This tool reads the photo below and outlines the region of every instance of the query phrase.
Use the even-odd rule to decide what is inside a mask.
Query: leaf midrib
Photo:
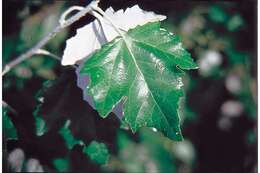
[[[151,91],[147,82],[141,70],[138,65],[138,64],[135,59],[134,56],[134,55],[130,48],[128,44],[128,41],[126,40],[127,39],[122,37],[123,40],[126,46],[127,50],[128,50],[137,69],[143,78],[151,95],[151,96],[154,101],[156,105],[159,109],[159,110],[163,116],[163,117],[166,121],[169,127],[171,127],[168,121],[166,116],[163,111],[162,111],[160,106],[158,104],[156,100],[153,95],[152,91]]]

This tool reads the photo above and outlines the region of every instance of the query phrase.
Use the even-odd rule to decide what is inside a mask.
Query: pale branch
[[[71,7],[64,12],[61,16],[59,22],[61,24],[65,23],[66,21],[66,19],[67,15],[73,11],[78,10],[79,11],[84,10],[84,7],[80,6],[73,6]]]
[[[58,56],[46,50],[42,49],[38,49],[38,51],[34,53],[40,55],[44,55],[49,56],[59,61],[62,59]]]
[[[43,55],[48,56],[59,61],[61,61],[62,58],[46,50],[42,49],[38,49],[35,53],[35,55]],[[77,68],[77,66],[76,65],[72,65],[72,67]]]
[[[99,0],[95,0],[93,1],[83,9],[71,17],[69,19],[65,20],[65,15],[62,15],[62,19],[63,19],[56,28],[45,37],[41,40],[33,47],[23,54],[19,56],[12,61],[10,62],[6,65],[5,66],[2,72],[2,77],[14,67],[23,61],[29,58],[35,54],[40,49],[44,46],[54,37],[65,28],[69,26],[78,20],[85,15],[93,10],[93,6],[94,8],[98,6]],[[66,14],[67,16],[68,14],[68,12],[67,10]],[[71,12],[71,9],[68,10],[70,10],[69,12]]]

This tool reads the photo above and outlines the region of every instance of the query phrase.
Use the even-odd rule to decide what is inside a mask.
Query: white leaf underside
[[[102,45],[113,40],[118,34],[115,30],[111,25],[111,24],[104,19],[101,19],[101,21],[94,20],[94,21],[88,24],[81,28],[77,29],[77,32],[75,36],[71,38],[66,41],[66,45],[62,59],[62,65],[72,65],[80,61],[87,59],[95,50],[100,49]],[[148,12],[140,9],[138,5],[134,6],[123,11],[122,9],[115,12],[112,7],[108,8],[105,12],[108,17],[112,20],[115,25],[120,29],[127,31],[134,28],[139,25],[143,25],[149,22],[153,22],[165,20],[166,16],[162,15],[158,15],[153,12]]]

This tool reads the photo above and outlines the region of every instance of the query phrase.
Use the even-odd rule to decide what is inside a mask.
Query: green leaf
[[[44,120],[40,117],[36,116],[35,118],[36,130],[36,134],[37,136],[41,136],[47,132],[46,124]]]
[[[67,159],[61,158],[57,158],[53,160],[54,167],[60,172],[67,172],[69,169],[69,160]]]
[[[39,115],[39,110],[41,106],[41,104],[37,105],[36,109],[33,113],[35,121],[36,130],[36,134],[37,136],[41,136],[45,134],[48,131],[46,123],[44,119],[40,116]]]
[[[67,120],[64,125],[60,130],[59,132],[61,136],[62,136],[65,141],[66,145],[69,148],[67,149],[71,149],[75,146],[74,145],[78,144],[83,145],[85,144],[80,140],[75,139],[75,138],[72,134],[69,128],[70,122],[70,120]]]
[[[35,116],[35,119],[36,123],[35,121],[36,125],[36,134],[37,136],[41,136],[47,132],[47,129],[45,121],[40,117],[39,116]]]
[[[228,30],[232,32],[235,31],[237,31],[244,23],[243,19],[242,18],[239,14],[232,16],[232,18],[228,21],[227,26]]]
[[[182,69],[194,69],[198,67],[193,61],[189,53],[183,48],[179,38],[166,30],[161,28],[159,22],[154,22],[139,26],[125,34],[124,37],[117,37],[111,42],[105,45],[91,57],[86,61],[81,70],[81,74],[90,74],[91,82],[88,88],[88,92],[93,98],[95,107],[102,117],[106,117],[112,110],[117,103],[124,100],[124,106],[123,110],[124,114],[123,120],[128,123],[134,132],[139,128],[143,126],[154,127],[161,131],[170,138],[176,140],[182,140],[179,121],[179,117],[177,111],[179,98],[183,96],[182,81],[181,76],[184,74]]]
[[[4,138],[8,140],[9,139],[17,139],[17,132],[15,127],[13,123],[8,115],[7,110],[3,108],[2,119],[3,117],[3,134]]]
[[[217,23],[225,23],[223,22],[227,21],[228,17],[226,13],[220,6],[215,5],[213,6],[209,9],[209,18],[213,21]]]
[[[107,148],[105,144],[103,143],[99,143],[95,141],[92,141],[88,146],[83,148],[83,153],[87,154],[89,158],[93,161],[94,161],[98,164],[106,164],[108,161],[109,157],[109,153]]]
[[[106,164],[108,161],[109,157],[109,153],[107,148],[105,144],[103,143],[99,143],[95,141],[92,141],[88,146],[81,140],[76,139],[69,128],[71,121],[69,120],[67,120],[64,125],[60,130],[59,132],[60,134],[63,138],[65,142],[68,149],[71,150],[72,150],[75,145],[79,145],[83,146],[83,148],[82,152],[87,155],[90,159],[98,164]],[[62,159],[57,159],[59,160],[54,160],[53,164],[54,164],[57,169],[62,172],[63,167],[62,164],[66,164],[66,160]],[[69,165],[66,166],[69,167]]]

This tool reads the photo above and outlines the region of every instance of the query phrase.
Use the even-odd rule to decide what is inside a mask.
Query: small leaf
[[[220,6],[214,5],[209,9],[209,14],[208,14],[210,19],[215,22],[218,23],[224,23],[228,18],[228,17],[226,13]]]
[[[230,18],[227,24],[227,27],[229,31],[234,32],[232,31],[237,31],[244,23],[244,21],[240,15],[238,14],[233,16],[232,16],[231,20]]]
[[[61,158],[57,158],[53,160],[54,167],[60,172],[65,172],[69,170],[69,161],[66,159]]]
[[[36,126],[36,134],[37,136],[41,136],[47,132],[46,123],[45,122],[41,117],[35,116]]]
[[[38,116],[39,110],[41,106],[41,104],[39,104],[33,114],[34,115],[36,130],[36,134],[37,136],[41,136],[43,135],[48,131],[45,120],[40,116]]]
[[[3,114],[2,112],[3,118],[3,134],[4,138],[8,140],[9,139],[17,139],[17,132],[15,127],[12,121],[8,115],[8,113],[6,109],[4,107],[3,109]]]
[[[69,128],[70,122],[70,120],[67,120],[64,125],[60,130],[59,132],[61,136],[62,136],[65,141],[66,145],[67,145],[68,149],[72,149],[74,146],[74,145],[78,144],[83,145],[84,143],[80,140],[75,139],[75,138],[72,134]]]
[[[96,162],[98,164],[106,164],[108,161],[109,157],[109,153],[107,148],[105,144],[103,143],[99,143],[95,141],[93,141],[86,147],[84,147],[83,152],[88,155],[91,160]]]
[[[170,138],[176,140],[182,140],[180,128],[180,122],[177,110],[178,106],[179,98],[183,96],[182,81],[183,69],[195,69],[197,67],[190,55],[183,47],[178,37],[167,31],[161,28],[159,22],[154,22],[139,26],[125,34],[124,37],[118,37],[111,42],[103,46],[101,50],[97,52],[85,62],[81,70],[81,74],[89,74],[91,81],[88,87],[88,92],[93,98],[95,107],[102,117],[106,117],[119,102],[123,102],[123,109],[124,115],[123,120],[128,123],[134,132],[139,128],[144,126],[153,127],[161,131]]]

